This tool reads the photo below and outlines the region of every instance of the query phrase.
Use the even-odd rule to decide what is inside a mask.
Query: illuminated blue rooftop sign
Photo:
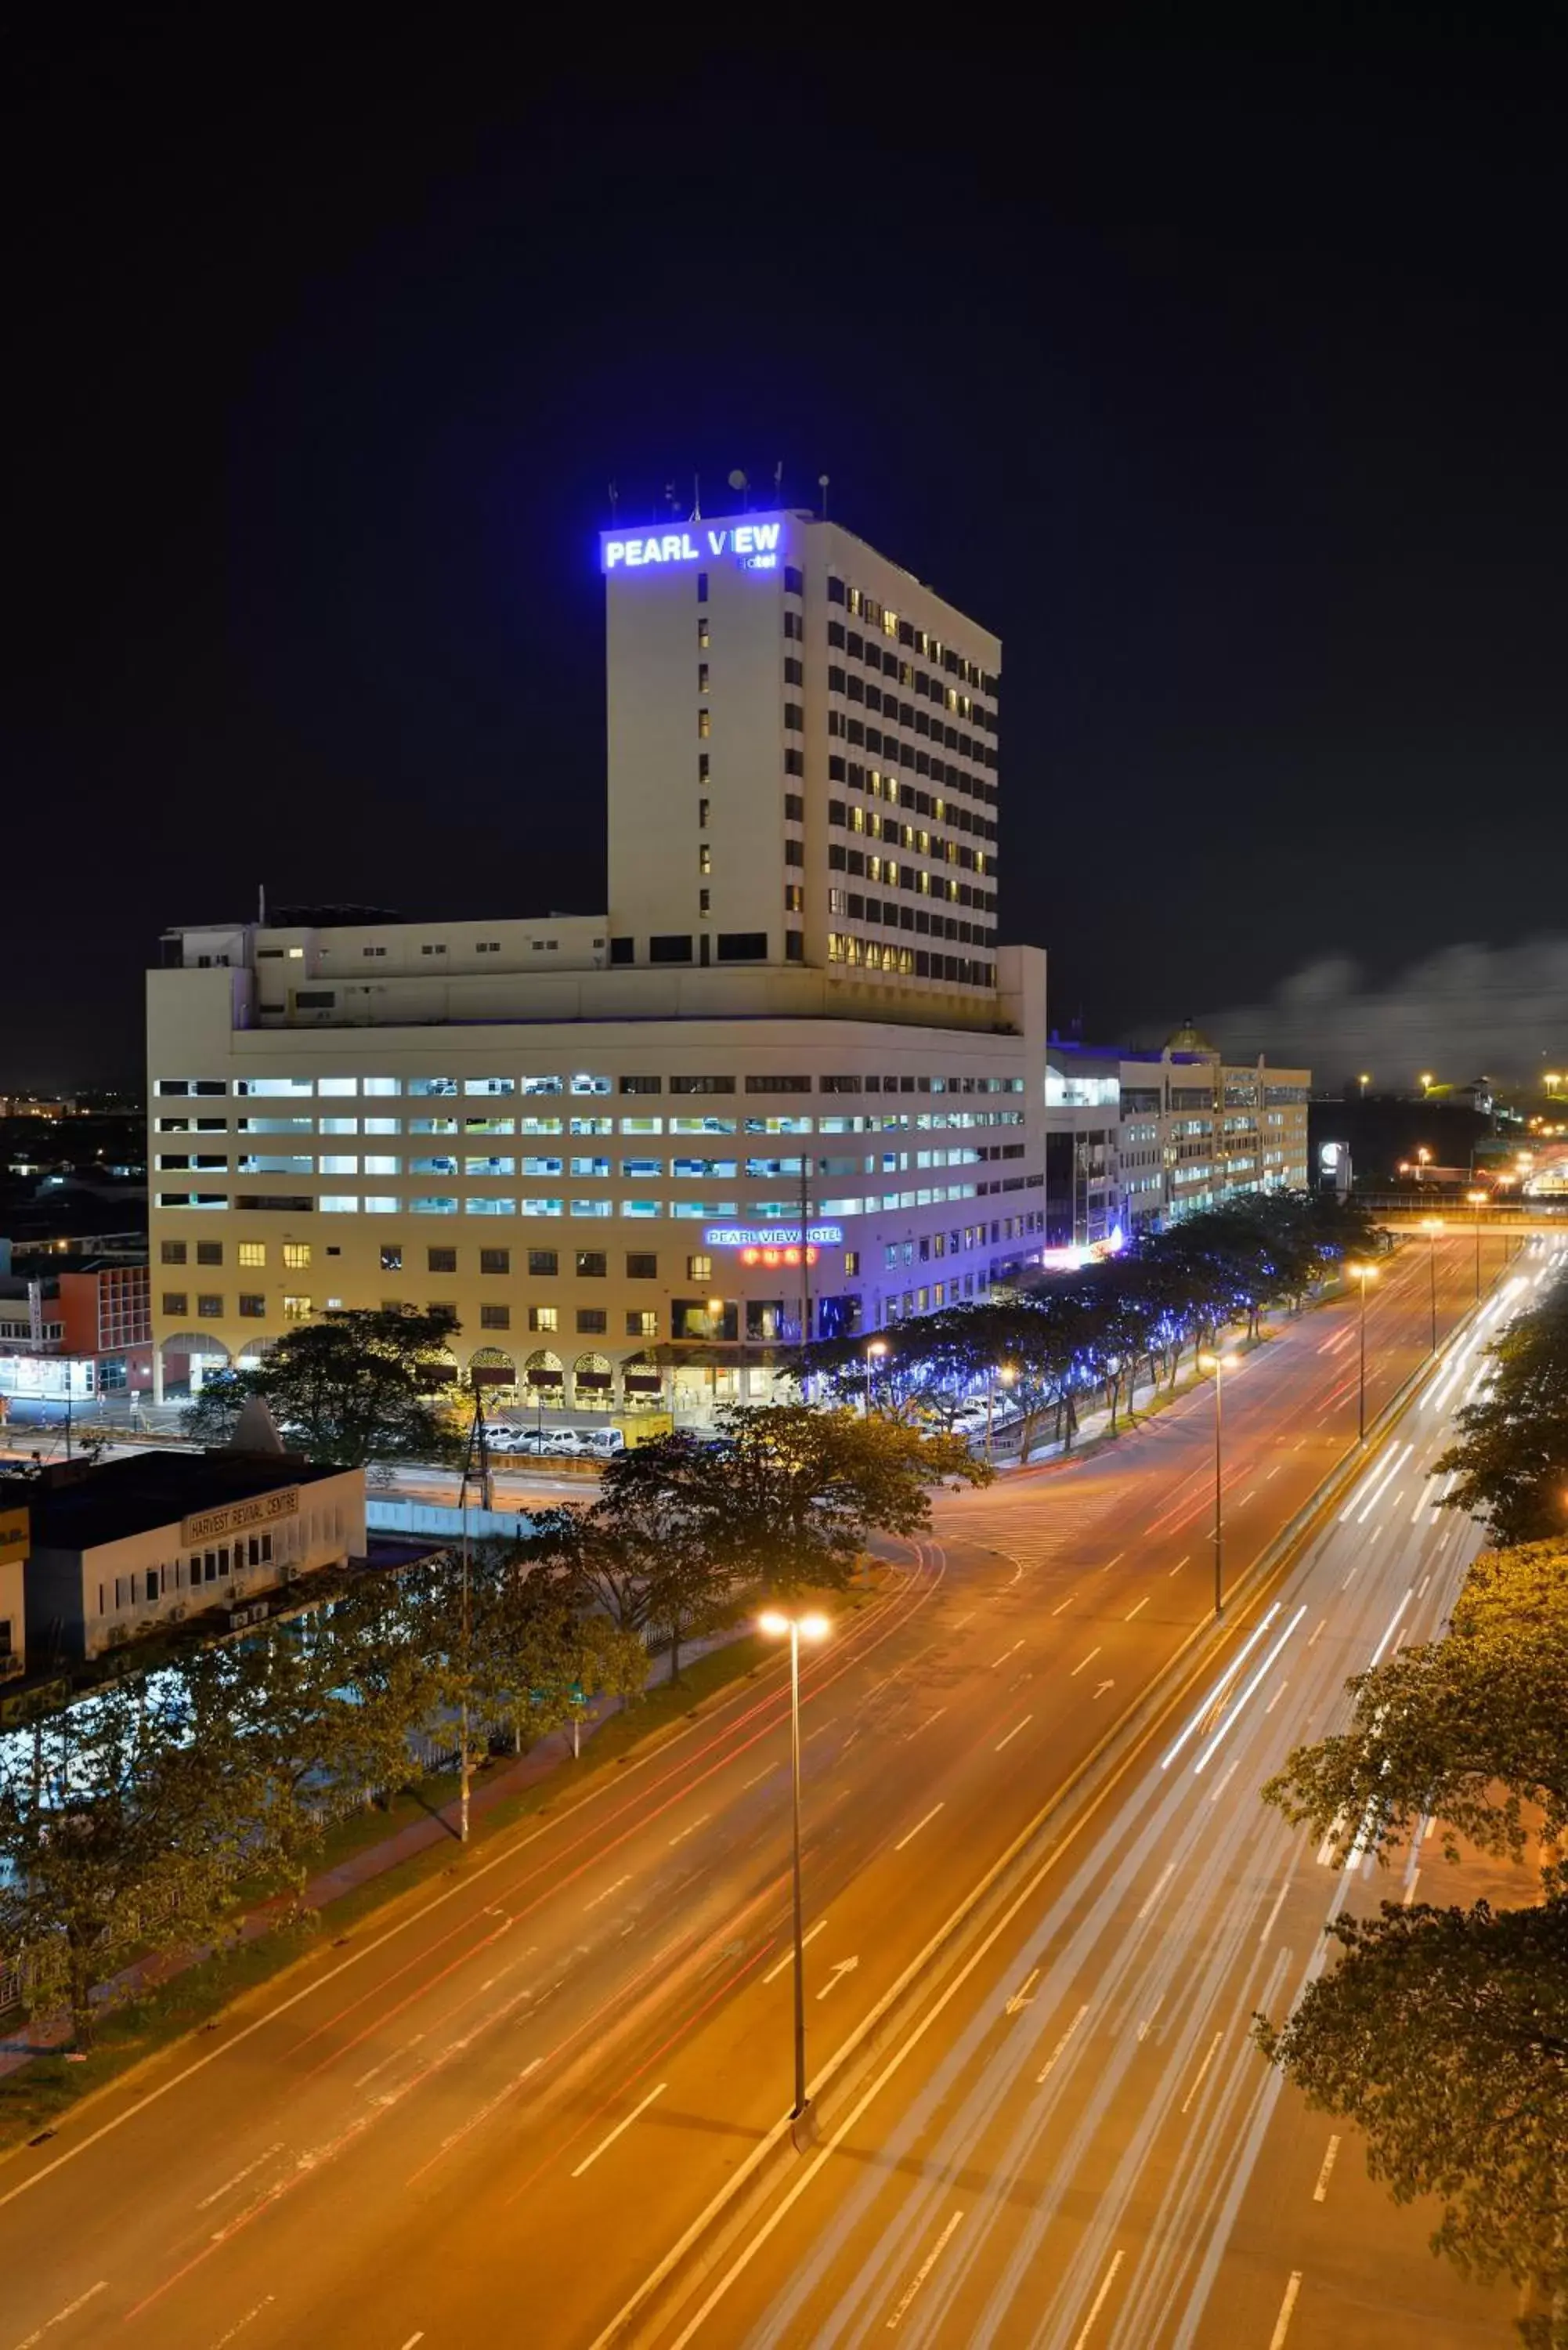
[[[604,535],[601,538],[601,560],[604,572],[701,563],[731,556],[745,568],[772,569],[777,567],[783,532],[783,524],[776,520],[709,525],[697,525],[657,534]]]
[[[704,1228],[703,1243],[707,1247],[799,1247],[801,1241],[800,1226],[768,1226],[755,1227],[722,1226]],[[843,1243],[842,1226],[836,1223],[811,1224],[806,1232],[809,1246],[834,1246]]]

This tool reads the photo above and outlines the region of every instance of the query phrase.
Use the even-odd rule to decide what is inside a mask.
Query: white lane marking
[[[1036,2076],[1036,2086],[1044,2084],[1061,2057],[1087,2012],[1087,2003],[1081,2005],[1071,2022],[1062,2034],[1042,2069]]]
[[[1179,2109],[1182,2115],[1187,2114],[1198,2093],[1223,2038],[1223,2031],[1216,2033],[1196,2076]]]
[[[1413,1596],[1413,1590],[1407,1590],[1396,1610],[1371,1659],[1371,1664],[1374,1668],[1380,1660]]]
[[[1168,1576],[1173,1576],[1190,1562],[1190,1554],[1180,1558],[1168,1572]]]
[[[660,2083],[628,2115],[607,2135],[571,2172],[572,2178],[580,2178],[618,2138],[663,2094],[669,2083]]]
[[[1417,1590],[1417,1598],[1422,1596],[1431,1579],[1429,1571],[1427,1575],[1423,1575],[1421,1582]]]
[[[1147,2038],[1165,1998],[1165,1992],[1161,1991],[1157,1997],[1147,2017],[1139,2023],[1136,2036],[1140,2043]]]
[[[1076,1678],[1101,1651],[1101,1645],[1096,1645],[1080,1663],[1073,1669],[1069,1678]]]
[[[680,1843],[711,1819],[712,1813],[704,1814],[668,1840],[671,1847]]]
[[[1022,1637],[1009,1649],[993,1660],[991,1669],[994,1670],[1021,1648],[1025,1644]]]
[[[945,1806],[945,1799],[932,1807],[893,1847],[895,1852],[901,1852],[913,1839]]]
[[[836,1724],[839,1718],[836,1716],[827,1719],[807,1733],[802,1744],[812,1742],[813,1739],[822,1734]]]
[[[1417,1866],[1412,1873],[1402,1898],[1403,1906],[1409,1907],[1413,1905],[1420,1871]]]
[[[1162,1772],[1176,1759],[1189,1741],[1210,1717],[1216,1705],[1251,1650],[1265,1635],[1279,1612],[1282,1602],[1274,1602],[1239,1653],[1213,1684],[1178,1737],[1161,1758],[1160,1767]]]
[[[584,1914],[587,1914],[624,1887],[632,1881],[631,1875],[628,1873],[619,1877],[609,1887],[584,1906]]]
[[[404,2345],[400,2345],[400,2350],[416,2350],[416,2345],[426,2339],[424,2330],[421,2329],[408,2338]]]
[[[1149,1595],[1145,1594],[1136,1604],[1123,1620],[1129,1623],[1145,1606],[1148,1605]]]
[[[763,1984],[770,1983],[793,1964],[794,1951],[793,1947],[761,1978]],[[826,1915],[802,1935],[802,1949],[824,1930],[828,1920]]]
[[[231,2342],[256,2317],[275,2301],[275,2296],[269,2293],[244,2313],[213,2343],[211,2350],[224,2350],[224,2345]]]
[[[846,1960],[835,1962],[830,1970],[829,1981],[816,1992],[816,1998],[819,2002],[826,1999],[847,1973],[856,1970],[858,1965],[857,1953]]]
[[[1211,1804],[1217,1803],[1229,1781],[1238,1766],[1240,1756],[1234,1758],[1210,1794],[1210,1800]]]
[[[1269,2350],[1282,2350],[1303,2278],[1303,2272],[1293,2272],[1290,2275],[1282,2304],[1269,2346]]]
[[[1031,1712],[1021,1719],[994,1747],[993,1752],[999,1752],[1031,1722],[1034,1716]]]
[[[1236,1698],[1193,1765],[1195,1775],[1203,1771],[1221,1741],[1239,1718],[1250,1700],[1278,1659],[1290,1637],[1306,1613],[1304,1602],[1295,1612],[1250,1681]]]
[[[1341,2142],[1340,2137],[1336,2134],[1330,2137],[1322,2167],[1314,2191],[1314,2201],[1321,2203],[1325,2201],[1330,2179]]]
[[[1110,2293],[1115,2278],[1125,2257],[1124,2251],[1118,2250],[1114,2256],[1107,2272],[1091,2306],[1084,2325],[1073,2346],[1073,2350],[1084,2350],[1099,2313]]]
[[[1108,1560],[1103,1563],[1098,1571],[1104,1572],[1108,1571],[1117,1564],[1125,1557],[1127,1552],[1123,1551],[1115,1555]]]
[[[1279,1888],[1259,1938],[1259,1947],[1265,1946],[1288,1893],[1293,1872],[1293,1866],[1286,1875]]]
[[[944,1715],[948,1709],[945,1705],[938,1709],[906,1734],[905,1743]]]
[[[1054,1608],[1051,1611],[1053,1616],[1058,1616],[1071,1605],[1075,1596],[1075,1591],[1071,1593]]]
[[[101,2279],[77,2299],[57,2312],[16,2346],[16,2350],[30,2350],[51,2330],[75,2314],[99,2293],[107,2289],[107,2281]]]
[[[1327,1626],[1328,1618],[1321,1618],[1306,1645],[1309,1649],[1313,1647],[1323,1631]]]
[[[896,2331],[923,2283],[964,2217],[962,2210],[955,2210],[903,2294],[887,2323],[886,2330]]]
[[[231,2191],[266,2162],[283,2150],[284,2142],[279,2141],[268,2147],[250,2163],[198,2202],[194,2208],[199,2210],[204,2210]]]
[[[1137,1914],[1136,1922],[1140,1922],[1154,1906],[1175,1870],[1177,1863],[1171,1862],[1166,1866],[1154,1887]]]
[[[775,1762],[769,1764],[742,1783],[742,1792],[747,1791],[776,1770],[784,1767],[782,1763]]]
[[[1265,1716],[1271,1713],[1289,1685],[1288,1679],[1282,1680],[1264,1710]]]
[[[964,1627],[972,1619],[975,1610],[971,1609],[962,1617],[954,1620],[950,1628],[956,1630]]]

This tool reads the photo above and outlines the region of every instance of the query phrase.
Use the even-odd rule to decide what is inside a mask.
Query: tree
[[[730,1407],[719,1414],[720,1436],[691,1482],[691,1504],[704,1524],[705,1555],[725,1565],[734,1578],[757,1581],[780,1596],[808,1587],[845,1588],[873,1532],[916,1534],[929,1525],[929,1486],[946,1478],[983,1485],[993,1474],[961,1439],[950,1435],[927,1436],[896,1422],[794,1404],[751,1409]],[[606,1474],[607,1498],[613,1502],[619,1479],[628,1482],[639,1453],[659,1450],[654,1445],[613,1460]]]
[[[1487,1391],[1456,1414],[1461,1440],[1437,1461],[1432,1475],[1451,1474],[1455,1481],[1443,1503],[1485,1520],[1493,1541],[1501,1546],[1541,1540],[1561,1534],[1568,1515],[1568,1281],[1558,1280],[1539,1306],[1514,1318],[1487,1350],[1495,1367]]]
[[[1266,2055],[1284,2069],[1314,2106],[1356,2125],[1366,2135],[1368,2168],[1401,2203],[1431,2193],[1445,2204],[1432,2247],[1482,2281],[1504,2274],[1531,2292],[1537,2306],[1521,2326],[1526,2341],[1545,2350],[1568,2346],[1568,1898],[1558,1896],[1535,1908],[1501,1911],[1386,1905],[1376,1920],[1340,1917],[1331,1929],[1345,1952],[1336,1969],[1314,1981],[1282,2028],[1259,2016],[1254,2033]]]
[[[1293,1752],[1262,1794],[1292,1822],[1332,1841],[1339,1866],[1355,1845],[1385,1854],[1411,1840],[1424,1814],[1437,1816],[1444,1825],[1444,1850],[1456,1859],[1459,1836],[1495,1856],[1522,1857],[1530,1846],[1532,1817],[1537,1821],[1546,1881],[1563,1881],[1559,1851],[1568,1815],[1568,1541],[1483,1555],[1475,1561],[1456,1605],[1448,1638],[1405,1651],[1349,1681],[1355,1707],[1347,1731]]]
[[[216,1722],[198,1724],[196,1705],[174,1676],[109,1686],[84,1702],[45,1717],[0,1745],[0,1944],[26,1957],[34,2006],[67,2005],[77,2044],[91,2045],[94,1988],[141,1952],[206,1943],[221,1935],[233,1912],[240,1882],[260,1862],[253,1763],[241,1741]]]
[[[588,1510],[560,1509],[536,1517],[531,1547],[535,1556],[564,1565],[592,1604],[625,1636],[664,1635],[671,1648],[671,1677],[679,1679],[681,1642],[713,1624],[730,1596],[734,1575],[727,1545],[719,1541],[712,1478],[716,1450],[688,1432],[676,1432],[613,1456],[607,1465],[597,1502]]]
[[[243,1403],[252,1395],[263,1398],[286,1440],[313,1459],[358,1466],[373,1461],[457,1461],[464,1441],[454,1422],[447,1393],[454,1369],[445,1344],[458,1326],[442,1309],[338,1309],[288,1331],[255,1367],[225,1373],[210,1381],[182,1418],[184,1432],[212,1445],[226,1441]]]

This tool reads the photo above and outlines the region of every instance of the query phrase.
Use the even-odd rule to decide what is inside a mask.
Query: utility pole
[[[809,1154],[805,1146],[806,1139],[803,1135],[801,1159],[801,1342],[803,1347],[810,1343],[811,1298],[809,1256]]]
[[[472,1641],[468,1490],[476,1453],[481,1506],[488,1509],[492,1503],[492,1488],[483,1417],[483,1393],[477,1384],[474,1388],[474,1411],[460,1487],[462,1686],[460,1729],[460,1840],[466,1846],[470,1836],[471,1785],[469,1682],[472,1657]]]

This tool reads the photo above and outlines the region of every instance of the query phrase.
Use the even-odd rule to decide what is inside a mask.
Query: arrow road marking
[[[1018,1991],[1009,1998],[1005,2003],[1004,2012],[1010,2016],[1014,2015],[1032,2003],[1032,1990],[1041,1972],[1039,1966],[1033,1969]]]
[[[1115,1687],[1114,1679],[1108,1678],[1097,1685],[1093,1694],[1095,1700]]]
[[[818,2001],[826,1999],[846,1974],[857,1970],[858,1963],[858,1956],[852,1956],[846,1960],[835,1962],[830,1971],[830,1981],[815,1994]]]

